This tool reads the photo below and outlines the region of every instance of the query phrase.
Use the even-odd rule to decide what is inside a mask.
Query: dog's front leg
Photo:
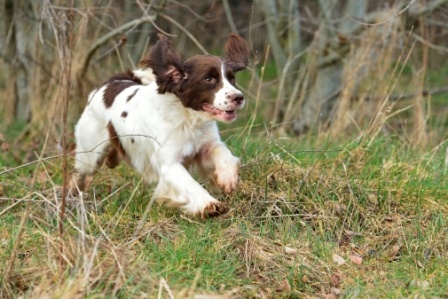
[[[232,193],[237,190],[239,181],[239,175],[238,175],[240,164],[240,159],[234,156],[233,155],[223,142],[217,141],[204,145],[201,149],[200,154],[201,172],[205,172],[213,183],[219,187],[224,193]]]
[[[179,207],[189,214],[196,216],[201,216],[202,218],[218,216],[218,215],[226,213],[227,209],[225,205],[214,198],[196,181],[191,176],[182,164],[178,163],[172,163],[174,164],[161,166],[160,173],[160,180],[155,192],[158,198],[169,200],[172,205]]]

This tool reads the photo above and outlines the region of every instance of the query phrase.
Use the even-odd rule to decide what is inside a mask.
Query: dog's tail
[[[140,68],[136,70],[133,70],[132,72],[134,76],[140,79],[143,85],[148,85],[156,80],[155,76],[152,69],[148,67],[144,67],[146,68]]]

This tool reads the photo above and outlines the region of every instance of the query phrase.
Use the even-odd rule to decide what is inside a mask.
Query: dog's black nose
[[[230,99],[232,102],[236,102],[238,105],[242,103],[244,100],[244,96],[240,94],[235,94],[231,95]]]

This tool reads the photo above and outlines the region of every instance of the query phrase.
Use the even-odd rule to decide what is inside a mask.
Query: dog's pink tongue
[[[230,121],[236,118],[236,114],[235,110],[227,111],[221,110],[209,104],[204,104],[203,107],[204,110],[214,116],[215,116],[220,119],[226,121]]]
[[[236,114],[235,110],[231,110],[233,111],[222,111],[223,113],[222,112],[222,117],[228,121],[232,120],[236,118]]]

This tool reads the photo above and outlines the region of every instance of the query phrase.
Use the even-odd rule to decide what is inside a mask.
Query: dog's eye
[[[210,75],[209,75],[205,77],[204,80],[205,81],[209,83],[214,83],[216,79],[212,76]]]

